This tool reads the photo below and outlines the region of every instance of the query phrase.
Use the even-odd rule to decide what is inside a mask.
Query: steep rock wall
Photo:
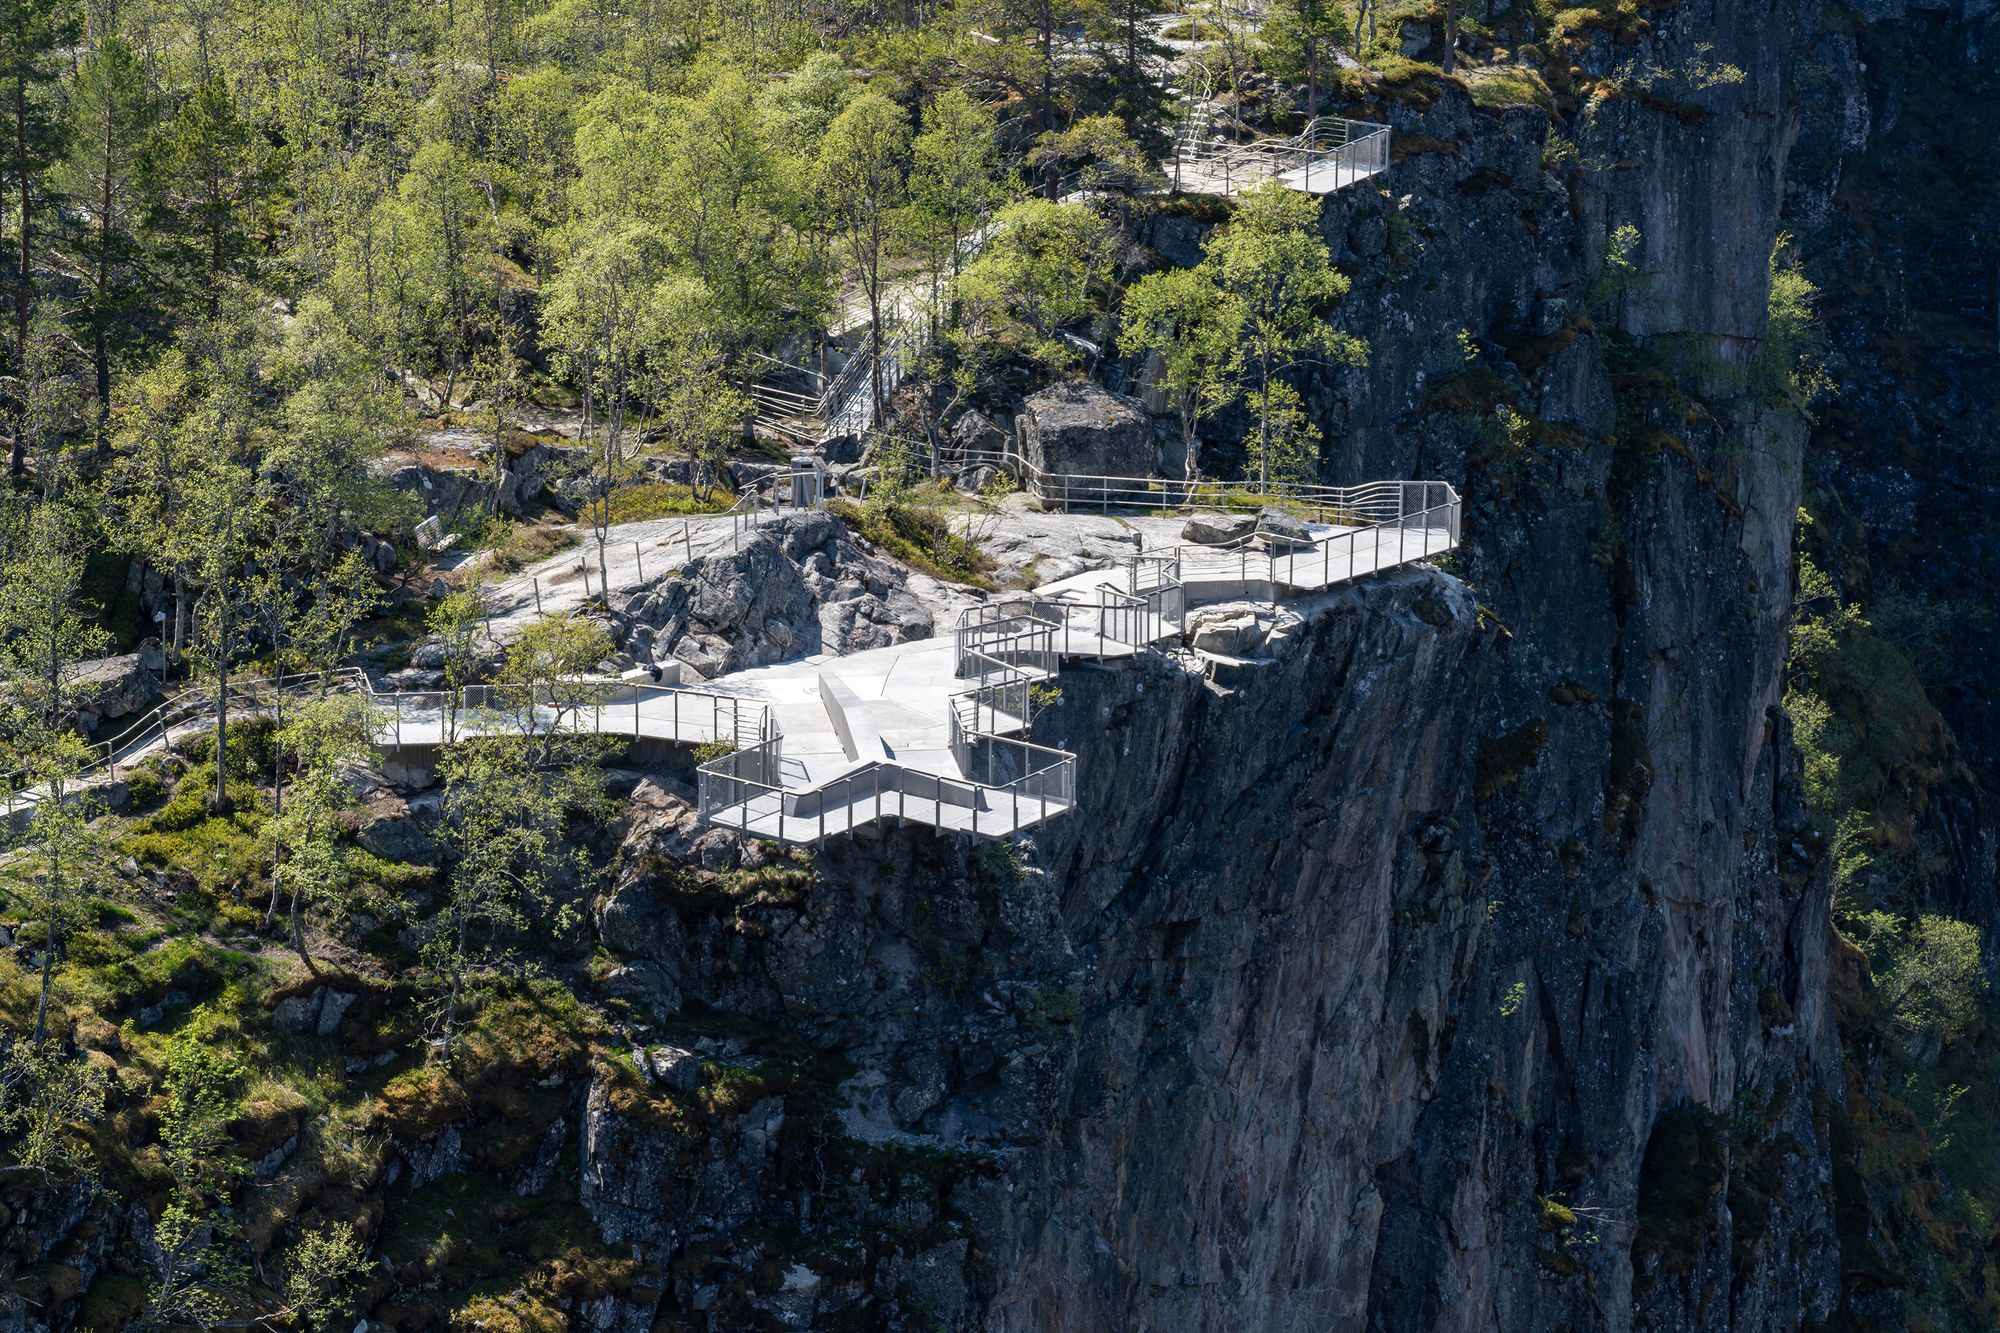
[[[1623,47],[1606,31],[1584,61],[1627,92],[1593,101],[1565,131],[1574,153],[1551,152],[1541,110],[1479,111],[1454,87],[1416,88],[1389,107],[1407,151],[1381,190],[1331,200],[1326,232],[1357,284],[1340,317],[1373,348],[1367,368],[1320,377],[1309,395],[1346,478],[1444,474],[1466,492],[1468,547],[1457,560],[1484,612],[1453,584],[1411,575],[1338,594],[1276,656],[1218,695],[1165,662],[1067,673],[1045,737],[1080,750],[1084,808],[1042,837],[1015,892],[925,866],[900,835],[832,850],[817,920],[744,938],[712,922],[647,950],[690,1000],[794,1027],[853,1066],[833,1095],[847,1137],[978,1158],[930,1200],[925,1272],[958,1266],[949,1321],[999,1329],[1797,1328],[1829,1317],[1840,1299],[1827,1109],[1840,1097],[1826,992],[1828,902],[1779,703],[1803,440],[1797,416],[1744,387],[1764,329],[1767,271],[1793,135],[1794,50],[1818,21],[1809,3],[1696,1],[1653,13],[1650,33]],[[903,1268],[880,1267],[869,1299],[936,1310]]]

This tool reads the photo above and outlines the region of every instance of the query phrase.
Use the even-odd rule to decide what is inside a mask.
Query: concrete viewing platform
[[[1459,499],[1443,482],[1384,483],[1344,491],[1318,487],[1293,498],[1294,516],[1233,518],[1243,536],[1220,545],[1164,544],[1187,520],[1155,508],[1114,512],[1121,479],[1030,477],[1047,495],[1097,496],[1104,517],[1075,516],[1076,525],[1130,541],[1123,553],[1016,594],[957,600],[957,624],[945,635],[838,656],[820,654],[739,671],[689,687],[656,683],[644,672],[537,687],[486,685],[461,690],[377,692],[357,669],[298,684],[246,684],[232,697],[231,710],[265,711],[273,690],[343,688],[366,694],[375,710],[375,743],[386,757],[422,765],[443,745],[484,734],[564,730],[690,747],[713,756],[700,765],[700,814],[708,823],[790,843],[811,843],[888,818],[987,837],[1005,837],[1074,809],[1077,797],[1076,755],[1030,741],[1035,713],[1066,663],[1124,659],[1183,638],[1191,606],[1246,601],[1274,604],[1451,550],[1457,539]],[[213,719],[213,706],[194,690],[105,745],[97,767],[111,776]],[[7,813],[33,809],[34,791],[8,793]],[[719,523],[694,546],[714,550],[724,540]]]

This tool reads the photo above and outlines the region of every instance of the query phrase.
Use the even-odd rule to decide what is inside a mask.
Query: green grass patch
[[[184,995],[194,1002],[221,993],[233,983],[249,979],[258,968],[255,957],[192,934],[163,935],[156,929],[134,928],[105,937],[87,954],[73,949],[73,964],[66,974],[77,986],[81,997],[102,1013],[128,1013],[165,1000],[171,995]]]
[[[1553,95],[1538,73],[1525,67],[1505,66],[1468,71],[1469,92],[1475,105],[1488,109],[1502,109],[1515,106],[1553,107]]]
[[[843,499],[833,499],[826,507],[859,534],[897,559],[941,580],[992,590],[997,586],[989,576],[997,566],[992,558],[952,528],[948,511],[941,505],[894,501],[859,504]]]
[[[690,486],[665,482],[646,482],[620,488],[609,496],[610,523],[620,524],[674,516],[712,514],[727,511],[738,498],[725,488],[716,487],[704,498]]]
[[[124,850],[143,865],[165,870],[188,879],[201,894],[212,900],[232,891],[243,895],[268,885],[269,854],[260,837],[269,816],[262,793],[249,785],[232,781],[228,789],[234,808],[226,815],[211,815],[206,807],[213,779],[213,765],[203,765],[191,770],[165,805],[131,829],[120,840]]]

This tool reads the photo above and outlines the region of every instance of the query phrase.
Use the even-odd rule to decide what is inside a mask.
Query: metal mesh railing
[[[1359,182],[1388,169],[1391,130],[1386,125],[1325,117],[1313,120],[1298,136],[1261,138],[1238,142],[1213,137],[1177,139],[1173,168],[1176,188],[1187,192],[1235,195],[1272,179],[1309,193],[1328,193]]]

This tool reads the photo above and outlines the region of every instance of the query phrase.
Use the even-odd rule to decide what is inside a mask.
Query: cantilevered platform
[[[1442,482],[1397,482],[1358,488],[1294,488],[1293,510],[1327,516],[1258,535],[1230,548],[1182,545],[1134,553],[1111,568],[1093,570],[969,608],[949,635],[837,657],[823,655],[736,672],[691,689],[628,679],[580,679],[549,687],[474,686],[461,691],[374,692],[358,670],[244,689],[232,701],[232,711],[268,709],[273,691],[345,688],[366,693],[376,710],[375,743],[387,755],[423,761],[441,745],[480,735],[562,730],[727,750],[700,768],[700,811],[707,822],[790,843],[811,843],[887,819],[1000,838],[1071,811],[1077,800],[1076,755],[1029,741],[1039,687],[1072,661],[1124,659],[1182,635],[1191,605],[1245,599],[1278,602],[1448,551],[1457,541],[1459,497]],[[87,779],[108,777],[213,718],[213,702],[197,691],[178,699],[108,746]],[[1188,484],[1113,478],[1055,478],[1029,473],[1029,483],[1066,505],[1090,501],[1107,508],[1129,495],[1153,496],[1159,486],[1191,495]],[[5,812],[17,816],[33,808],[35,791],[11,791]],[[1154,511],[1131,521],[1154,531],[1185,522]]]

